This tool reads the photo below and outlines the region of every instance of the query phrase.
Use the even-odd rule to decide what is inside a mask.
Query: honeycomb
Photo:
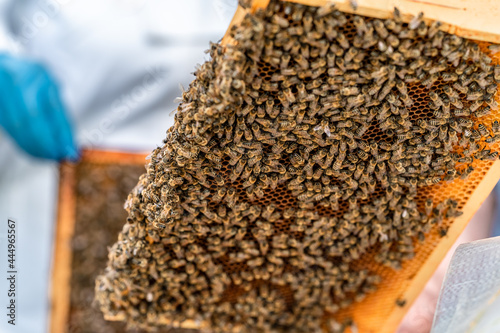
[[[444,236],[498,156],[499,123],[496,96],[500,72],[497,57],[491,54],[488,44],[470,41],[439,31],[439,23],[428,26],[418,16],[408,23],[401,22],[396,11],[393,19],[383,21],[340,12],[331,7],[318,8],[272,1],[266,9],[247,16],[229,31],[236,44],[223,47],[214,43],[210,50],[212,59],[201,66],[177,110],[174,126],[168,130],[164,145],[153,151],[147,170],[125,204],[129,216],[117,243],[111,248],[106,272],[96,280],[96,296],[106,317],[146,328],[168,323],[174,327],[187,320],[206,323],[212,331],[271,332],[342,332],[351,327],[374,327],[396,306],[406,303],[400,297],[406,286]],[[391,303],[377,304],[377,288],[393,298]],[[362,321],[354,313],[367,313],[376,306],[378,316]]]
[[[126,213],[121,209],[123,200],[135,184],[135,180],[144,170],[141,165],[103,165],[92,163],[82,163],[77,166],[76,173],[77,182],[76,189],[75,236],[72,240],[71,295],[70,313],[67,327],[67,331],[72,333],[95,332],[122,332],[125,328],[123,323],[105,321],[99,314],[99,310],[92,306],[93,300],[93,281],[99,272],[97,268],[105,263],[107,258],[106,248],[111,244],[121,228],[121,221],[126,217]]]

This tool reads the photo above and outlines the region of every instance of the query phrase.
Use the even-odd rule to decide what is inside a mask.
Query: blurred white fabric
[[[460,333],[471,332],[475,333],[486,332],[492,333],[500,331],[500,237],[495,237],[462,244],[456,249],[447,272],[441,291],[431,333]]]
[[[194,77],[192,73],[197,63],[201,63],[208,57],[204,52],[209,46],[209,41],[217,42],[223,35],[236,7],[236,0],[185,0],[179,1],[149,0],[0,0],[0,8],[5,26],[0,29],[0,47],[40,61],[48,67],[60,84],[65,103],[75,126],[75,134],[79,145],[85,147],[147,152],[161,144],[167,130],[173,123],[174,98],[181,95],[179,83],[187,87]],[[19,271],[16,327],[9,325],[4,314],[0,313],[0,332],[33,333],[48,332],[49,304],[49,284],[57,191],[58,172],[56,163],[35,160],[20,152],[9,138],[2,136],[0,142],[0,275],[6,272],[7,255],[4,235],[8,217],[18,221],[17,261],[20,267]],[[5,309],[7,280],[0,278],[0,307]],[[5,30],[10,30],[14,35],[5,35]]]

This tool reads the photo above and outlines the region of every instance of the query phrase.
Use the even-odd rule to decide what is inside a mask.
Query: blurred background
[[[50,274],[52,262],[60,160],[78,161],[82,149],[114,150],[146,154],[161,144],[167,130],[173,123],[173,111],[176,107],[175,98],[182,95],[181,86],[188,88],[196,66],[209,58],[204,52],[211,42],[220,41],[234,13],[237,0],[36,0],[0,0],[0,152],[0,269],[6,271],[4,255],[7,218],[17,221],[18,307],[16,326],[8,325],[5,319],[0,320],[0,332],[48,332],[50,311]],[[400,332],[429,332],[440,286],[447,264],[444,262],[400,327]],[[461,241],[468,241],[487,237],[491,234],[495,203],[492,195],[483,206]],[[0,307],[7,298],[2,295],[7,288],[6,279],[0,278]],[[83,184],[81,190],[85,193],[94,193]],[[74,246],[85,248],[85,241],[81,240]],[[131,189],[120,189],[122,197]],[[134,184],[134,178],[126,183]]]

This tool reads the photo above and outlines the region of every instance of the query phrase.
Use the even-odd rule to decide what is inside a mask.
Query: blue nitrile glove
[[[55,160],[69,159],[75,161],[78,157],[78,152],[73,139],[72,130],[67,118],[65,110],[56,84],[44,67],[37,63],[0,53],[0,124],[22,149],[33,156]]]

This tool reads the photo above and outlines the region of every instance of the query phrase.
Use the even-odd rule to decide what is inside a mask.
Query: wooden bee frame
[[[70,304],[72,251],[71,244],[75,229],[76,209],[76,195],[75,191],[76,181],[76,167],[74,163],[63,162],[60,166],[59,193],[53,265],[52,270],[50,326],[50,332],[62,333],[67,331],[66,329],[69,317]],[[146,154],[136,154],[119,152],[88,150],[83,152],[80,163],[121,164],[144,165],[146,162],[145,158]]]

